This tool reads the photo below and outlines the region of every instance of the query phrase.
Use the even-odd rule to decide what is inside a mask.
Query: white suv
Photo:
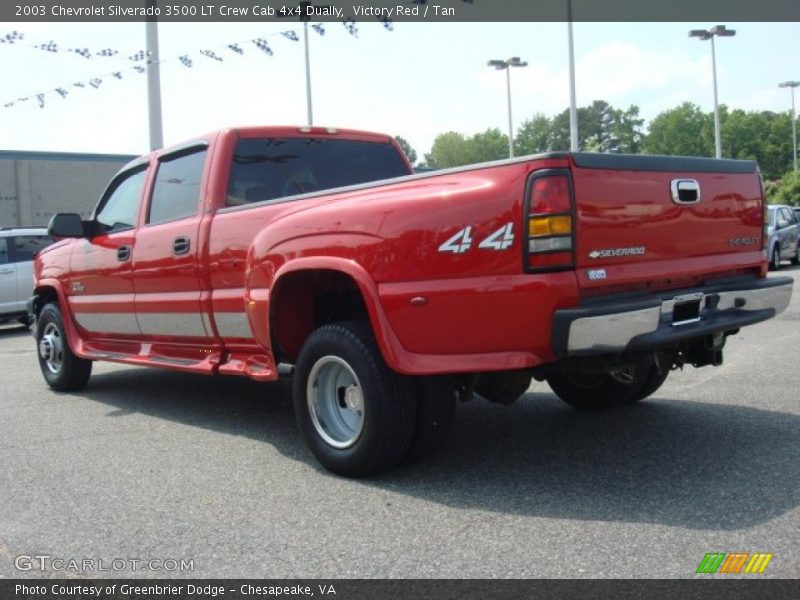
[[[33,265],[32,260],[35,253],[53,242],[45,228],[0,228],[0,323],[14,319],[19,320],[21,324],[28,325],[28,320],[26,304],[33,291]]]

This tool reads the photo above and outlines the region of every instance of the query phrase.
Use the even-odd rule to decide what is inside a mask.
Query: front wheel
[[[63,320],[59,307],[56,303],[48,303],[42,309],[36,322],[36,337],[38,352],[38,359],[41,371],[46,381],[51,388],[58,391],[75,391],[83,388],[87,383],[91,374],[92,362],[79,357],[73,353],[66,338]]]
[[[397,464],[408,453],[414,432],[416,404],[413,387],[409,379],[392,372],[384,362],[368,325],[359,321],[326,325],[314,331],[305,342],[299,354],[294,374],[293,397],[296,419],[306,442],[317,460],[327,469],[340,475],[355,477],[365,476]]]

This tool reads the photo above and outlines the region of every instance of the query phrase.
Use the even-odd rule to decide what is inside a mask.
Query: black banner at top
[[[685,22],[748,21],[800,21],[800,1],[795,0],[365,0],[15,0],[0,2],[0,20],[10,22],[125,22],[155,20],[169,22],[286,22],[290,20],[324,22],[387,20],[399,22],[527,22],[568,21],[570,10],[574,22],[648,22],[671,21]]]

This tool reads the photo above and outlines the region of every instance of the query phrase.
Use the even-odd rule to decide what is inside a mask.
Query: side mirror
[[[84,224],[79,214],[75,213],[58,213],[52,217],[48,225],[48,233],[51,237],[64,238],[81,238],[85,237]]]
[[[787,219],[783,218],[779,218],[777,222],[777,229],[781,229],[785,228],[789,226],[789,222]]]

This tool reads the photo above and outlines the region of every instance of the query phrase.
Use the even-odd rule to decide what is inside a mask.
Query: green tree
[[[514,141],[514,145],[515,155],[521,156],[524,155],[546,152],[550,150],[550,138],[552,125],[551,119],[541,113],[537,113],[531,118],[523,122],[518,131]]]
[[[778,204],[786,204],[796,206],[800,206],[800,171],[789,170],[778,183],[776,192],[769,201]]]
[[[599,152],[614,152],[637,153],[641,150],[643,119],[639,118],[639,108],[633,104],[626,110],[617,109],[604,100],[595,100],[591,105],[577,108],[578,128],[578,144],[581,149]],[[549,139],[549,150],[568,150],[570,146],[570,125],[569,110],[567,109],[552,118]]]
[[[448,168],[473,163],[472,146],[462,133],[451,131],[439,135],[435,138],[430,153],[425,154],[425,164],[430,167],[437,168]]]
[[[458,132],[447,132],[436,137],[432,146],[431,152],[425,155],[425,166],[437,168],[446,168],[500,159],[508,157],[508,137],[497,128],[476,134],[469,138]]]
[[[694,156],[714,156],[714,134],[713,117],[709,114],[702,111],[699,106],[689,102],[685,102],[678,107],[662,112],[651,121],[648,134],[643,140],[642,149],[645,153],[652,154]]]
[[[417,153],[409,143],[409,142],[400,136],[395,136],[395,139],[400,146],[403,150],[411,164],[414,165],[417,160]]]
[[[721,121],[722,149],[723,157],[756,160],[766,180],[778,179],[785,171],[791,168],[791,123],[789,113],[775,113],[770,111],[748,112],[737,109],[727,114],[725,119]]]
[[[508,158],[509,152],[508,136],[496,128],[491,128],[482,133],[478,133],[474,135],[468,140],[472,147],[474,162],[483,162]]]

